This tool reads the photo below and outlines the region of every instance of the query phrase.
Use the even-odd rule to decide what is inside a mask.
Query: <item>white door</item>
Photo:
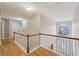
[[[1,33],[2,29],[1,26],[2,28],[1,22],[0,24],[0,47],[1,45],[1,41],[2,37],[1,39],[2,33],[2,31]]]
[[[2,20],[2,39],[5,39],[5,20]]]
[[[11,25],[12,29],[11,32],[12,30],[12,38],[13,36],[13,32],[23,33],[21,32],[23,32],[22,28],[23,30],[21,22],[16,21],[12,21],[12,27]]]
[[[12,22],[12,36],[14,31],[15,32],[22,33],[23,31],[22,30],[22,26],[21,22],[16,21]]]
[[[2,49],[1,46],[2,48],[1,44],[2,34],[2,29],[1,18],[0,19],[0,57],[2,54]]]

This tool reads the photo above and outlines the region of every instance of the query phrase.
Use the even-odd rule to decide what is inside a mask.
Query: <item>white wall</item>
[[[28,20],[28,29],[27,33],[32,34],[36,34],[40,32],[40,15],[39,14],[37,15],[31,16]],[[39,47],[39,36],[33,36],[35,37],[30,37],[30,50],[32,50]]]
[[[72,37],[79,38],[79,20],[76,20],[74,19],[72,27],[73,27],[72,32],[73,30]],[[79,41],[77,40],[75,41],[74,39],[73,44],[73,50],[74,48],[73,52],[74,50],[74,55],[75,55],[79,56]]]
[[[75,14],[73,18],[72,27],[72,36],[78,38],[79,38],[79,4],[78,2],[77,8]],[[73,50],[74,48],[73,52],[74,50],[74,55],[75,55],[79,56],[79,41],[77,40],[75,41],[73,41]]]
[[[40,15],[38,15],[40,14],[29,17],[28,22],[29,22],[28,27],[28,33],[31,34],[39,33],[40,29]]]
[[[43,33],[51,34],[56,35],[56,22],[51,20],[46,17],[41,15],[40,20],[40,32]],[[55,42],[56,38],[55,37],[45,36],[42,35],[41,37],[41,41],[39,42],[41,42],[41,46],[45,48],[50,49],[49,47],[50,47],[52,43],[55,51],[55,44],[56,40]]]
[[[78,37],[79,33],[79,27],[78,29],[79,23],[79,2],[78,4],[73,18],[73,20],[72,24],[73,22],[72,27],[73,27],[72,32],[73,30],[72,36],[76,37],[74,36]]]

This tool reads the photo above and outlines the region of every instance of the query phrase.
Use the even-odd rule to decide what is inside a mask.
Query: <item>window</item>
[[[58,30],[58,35],[65,36],[69,35],[69,27],[65,25],[61,25]]]

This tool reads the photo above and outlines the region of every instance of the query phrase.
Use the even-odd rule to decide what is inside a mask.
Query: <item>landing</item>
[[[3,44],[3,50],[0,49],[0,54],[2,50],[3,53],[1,54],[4,56],[56,56],[57,54],[48,50],[44,48],[40,48],[36,50],[29,54],[27,54],[20,49],[13,41],[8,41],[10,42],[5,42],[7,43]]]
[[[29,54],[29,56],[56,56],[57,54],[48,50],[44,48],[40,48],[36,50]]]

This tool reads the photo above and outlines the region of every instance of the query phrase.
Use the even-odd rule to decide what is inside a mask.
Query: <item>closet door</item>
[[[2,29],[1,18],[0,19],[0,57],[2,54],[2,42],[1,44],[2,36]]]
[[[5,36],[5,20],[2,20],[2,40],[6,39]]]
[[[13,21],[11,25],[12,25],[11,28],[12,26],[11,30],[12,28],[11,32],[12,30],[12,37],[13,35],[13,30],[15,32],[22,33],[22,27],[21,23],[17,21]]]
[[[0,24],[0,57],[1,55],[1,22]]]

